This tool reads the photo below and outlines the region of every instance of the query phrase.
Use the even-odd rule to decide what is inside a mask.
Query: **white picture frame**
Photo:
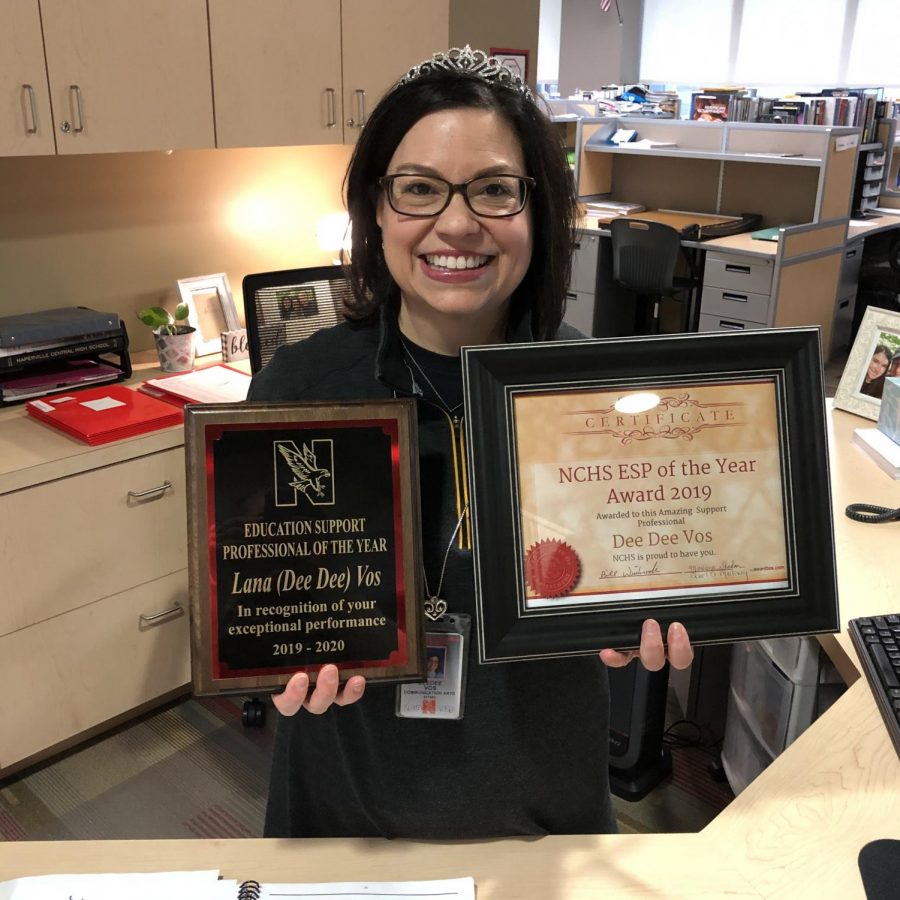
[[[880,385],[883,390],[884,379],[896,368],[900,368],[900,313],[870,306],[866,309],[834,397],[833,406],[877,422],[881,401]],[[871,378],[870,365],[874,365],[876,370],[883,369],[880,375]],[[886,357],[886,365],[882,365],[882,357]]]
[[[197,356],[204,356],[221,352],[221,333],[237,330],[240,326],[233,297],[226,273],[210,274],[177,280],[181,301],[187,305],[189,310],[188,323],[195,328],[195,347]]]

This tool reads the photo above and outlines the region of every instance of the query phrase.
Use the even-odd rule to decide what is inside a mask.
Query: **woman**
[[[894,353],[891,359],[890,365],[885,377],[887,378],[891,378],[900,376],[900,351]]]
[[[880,399],[882,396],[886,374],[891,358],[891,352],[886,345],[878,344],[875,349],[859,390],[861,394]]]
[[[358,141],[345,183],[353,231],[351,274],[356,289],[355,319],[280,350],[253,382],[250,400],[331,400],[418,397],[424,578],[457,614],[474,614],[473,566],[466,509],[457,500],[463,472],[459,425],[463,402],[458,348],[466,344],[575,338],[579,334],[561,322],[572,251],[575,198],[563,150],[521,78],[467,47],[416,66],[376,107]],[[280,712],[265,831],[268,836],[372,836],[450,839],[526,834],[615,831],[608,786],[608,684],[604,665],[624,665],[636,654],[604,650],[601,657],[480,666],[470,652],[462,719],[434,721],[399,716],[396,686],[372,685],[356,675],[339,691],[336,667],[324,666],[311,692],[307,675],[297,673],[274,701]],[[648,620],[642,632],[640,657],[649,668],[660,669],[667,659],[658,624]],[[671,663],[686,668],[693,654],[684,627],[672,625],[667,636]]]

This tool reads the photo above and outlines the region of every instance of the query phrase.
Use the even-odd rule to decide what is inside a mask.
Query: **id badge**
[[[439,621],[428,623],[426,634],[426,668],[427,676],[425,682],[399,685],[397,689],[396,715],[403,718],[440,719],[459,719],[463,718],[467,667],[468,643],[472,618],[465,614],[446,614]]]

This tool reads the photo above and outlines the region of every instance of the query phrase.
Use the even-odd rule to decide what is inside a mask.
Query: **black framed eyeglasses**
[[[460,193],[471,211],[478,216],[489,217],[507,217],[517,215],[524,209],[530,189],[537,183],[530,177],[506,174],[482,176],[460,184],[454,184],[440,177],[415,174],[386,175],[378,180],[378,185],[384,190],[391,208],[399,214],[417,217],[431,217],[439,215],[448,207],[454,193]]]

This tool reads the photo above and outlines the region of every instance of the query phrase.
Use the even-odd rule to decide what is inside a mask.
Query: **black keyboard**
[[[897,753],[900,758],[900,614],[851,619],[848,624],[850,635],[861,661],[864,673],[869,683]]]

